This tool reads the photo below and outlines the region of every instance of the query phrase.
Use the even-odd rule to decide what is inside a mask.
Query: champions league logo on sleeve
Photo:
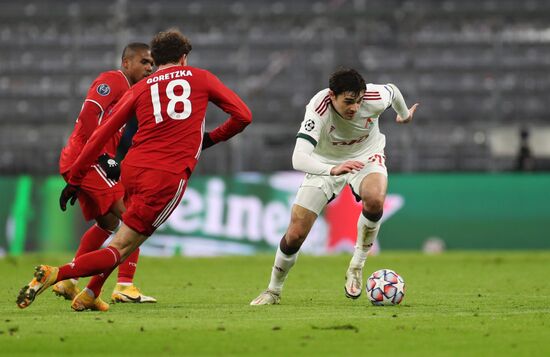
[[[103,83],[98,86],[96,90],[99,95],[103,96],[107,96],[110,92],[110,88],[107,84]]]
[[[308,131],[312,131],[314,129],[315,125],[314,121],[310,119],[308,120],[307,120],[304,126],[305,130]]]

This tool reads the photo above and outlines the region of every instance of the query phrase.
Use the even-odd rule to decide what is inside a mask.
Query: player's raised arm
[[[70,177],[69,184],[75,186],[79,186],[90,165],[96,160],[106,142],[129,120],[133,111],[133,93],[130,89],[121,99],[117,104],[113,110],[114,113],[108,121],[98,127],[94,132],[84,147],[78,158],[73,165],[70,172]]]
[[[252,116],[251,111],[238,95],[226,86],[215,76],[209,72],[206,72],[209,86],[209,99],[224,111],[231,116],[222,124],[209,133],[205,132],[202,148],[205,149],[221,141],[225,141],[244,130],[244,128],[252,122]]]
[[[392,94],[392,99],[391,104],[392,108],[396,111],[397,115],[396,120],[399,123],[407,123],[411,121],[417,108],[420,103],[416,103],[409,109],[406,104],[402,94],[398,88],[393,84],[388,84],[387,86]]]

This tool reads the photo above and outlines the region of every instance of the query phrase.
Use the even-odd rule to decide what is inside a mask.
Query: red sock
[[[139,254],[139,246],[126,260],[119,265],[118,269],[118,278],[117,283],[132,283],[136,271]]]
[[[96,275],[93,276],[87,286],[87,288],[91,290],[94,293],[95,297],[99,297],[103,285],[112,272],[116,267],[114,267],[108,270],[107,270],[100,274]]]
[[[95,275],[104,272],[109,269],[116,267],[120,259],[120,254],[116,248],[109,246],[106,248],[84,254],[76,258],[70,263],[60,267],[58,272],[57,281],[73,278],[84,277]]]
[[[106,239],[113,233],[100,227],[96,224],[95,224],[87,230],[82,237],[79,246],[75,255],[75,259],[76,258],[86,253],[99,249]]]

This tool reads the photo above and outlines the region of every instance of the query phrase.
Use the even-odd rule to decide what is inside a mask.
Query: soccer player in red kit
[[[214,75],[205,70],[187,65],[187,56],[191,49],[191,43],[178,30],[157,33],[151,43],[151,54],[158,68],[156,73],[141,81],[128,90],[116,106],[110,119],[95,131],[71,169],[69,182],[61,194],[60,205],[64,208],[68,202],[74,203],[80,190],[86,170],[98,155],[106,141],[129,120],[132,115],[136,115],[139,129],[134,137],[132,145],[122,165],[121,180],[125,188],[125,205],[127,209],[122,216],[122,224],[108,247],[79,256],[72,262],[60,267],[41,265],[36,267],[33,280],[20,290],[16,304],[21,308],[27,308],[43,290],[61,280],[96,275],[91,279],[88,290],[79,293],[91,302],[97,299],[104,281],[115,267],[135,250],[168,218],[181,200],[191,174],[203,149],[230,138],[243,130],[252,120],[251,112],[243,101]],[[231,115],[226,121],[210,133],[205,132],[205,112],[209,101]]]
[[[102,121],[107,120],[110,112],[126,91],[133,85],[152,73],[153,61],[147,43],[129,43],[123,50],[120,69],[101,73],[93,82],[90,87],[73,131],[66,145],[62,150],[59,165],[60,173],[68,183],[70,177],[70,170],[84,146],[94,131]],[[125,210],[123,202],[124,188],[117,182],[120,169],[115,161],[109,159],[114,157],[123,132],[119,130],[112,135],[103,148],[101,158],[89,167],[81,183],[81,191],[78,198],[83,215],[87,221],[93,219],[97,222],[82,235],[75,257],[98,249],[119,225],[119,220]],[[118,283],[112,295],[113,302],[157,302],[154,298],[143,295],[132,283],[140,251],[137,250],[119,266]],[[59,281],[53,288],[54,293],[72,301],[79,292],[75,279]],[[102,303],[98,307],[108,308],[108,304]]]

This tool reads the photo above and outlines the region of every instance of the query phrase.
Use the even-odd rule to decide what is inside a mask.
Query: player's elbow
[[[300,169],[299,165],[296,160],[294,156],[292,158],[292,166],[294,170],[300,171]]]
[[[398,87],[394,84],[392,83],[388,83],[388,86],[393,90],[395,94],[394,93],[394,98],[398,96],[397,95],[401,94],[401,92]]]
[[[246,106],[243,110],[242,117],[241,116],[242,121],[245,125],[249,125],[252,121],[252,114],[251,110],[247,107]]]
[[[292,156],[292,165],[294,170],[302,171],[302,167],[301,164],[303,161],[303,153],[302,153],[298,151],[294,151],[293,155]]]

